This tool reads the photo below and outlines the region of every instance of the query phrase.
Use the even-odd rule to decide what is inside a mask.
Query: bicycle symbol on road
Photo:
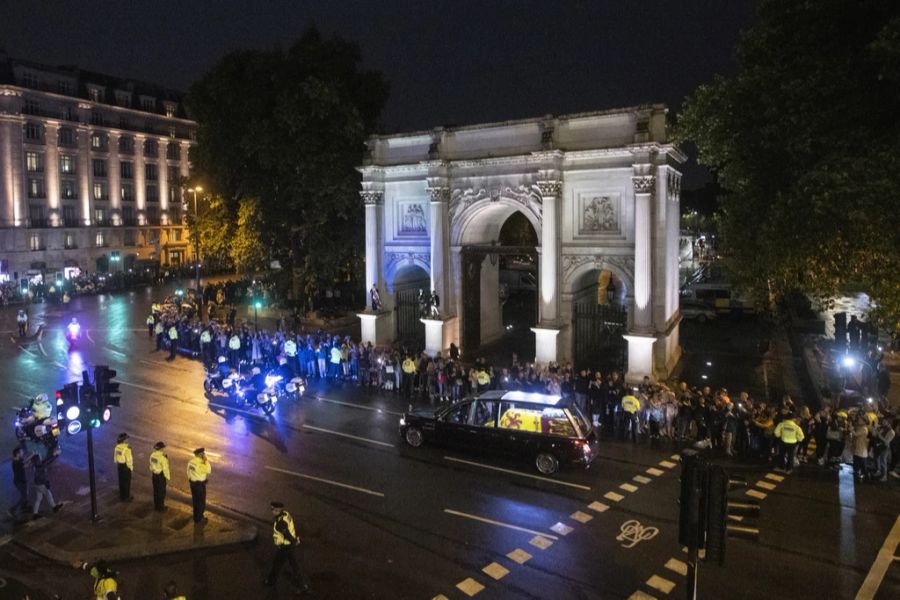
[[[622,546],[627,549],[633,548],[634,546],[643,541],[647,541],[654,538],[660,531],[654,527],[644,527],[638,520],[630,520],[623,523],[620,528],[620,533],[616,538],[617,541],[624,542]]]

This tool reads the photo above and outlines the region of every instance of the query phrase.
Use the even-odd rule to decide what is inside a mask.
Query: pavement
[[[195,550],[216,548],[253,541],[258,533],[255,526],[231,512],[212,506],[207,507],[207,523],[200,525],[193,524],[190,497],[179,490],[169,489],[166,512],[154,512],[149,487],[139,485],[133,486],[134,501],[120,502],[115,482],[101,481],[97,496],[99,518],[95,523],[91,519],[91,502],[85,474],[63,463],[53,465],[53,490],[63,507],[59,512],[53,514],[45,504],[41,518],[19,522],[16,528],[13,542],[49,560],[67,564],[77,561],[92,562],[101,559],[112,561],[150,557]],[[85,483],[73,490],[73,482]]]

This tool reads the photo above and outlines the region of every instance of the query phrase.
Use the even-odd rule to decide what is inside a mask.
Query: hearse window
[[[477,400],[475,409],[472,416],[472,424],[477,426],[490,427],[494,427],[496,426],[494,414],[497,402],[495,401]]]
[[[576,432],[565,412],[561,409],[556,407],[547,407],[541,408],[532,404],[518,404],[504,401],[501,405],[499,427],[568,437],[576,437]]]
[[[471,405],[468,401],[452,409],[446,414],[445,418],[446,422],[464,424],[468,422],[468,418]]]

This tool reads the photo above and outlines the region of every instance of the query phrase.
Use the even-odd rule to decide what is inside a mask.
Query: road
[[[164,293],[150,288],[128,294],[79,298],[69,306],[32,306],[32,325],[42,319],[48,327],[41,343],[20,344],[15,336],[15,308],[0,308],[0,375],[8,390],[0,407],[0,447],[12,448],[11,408],[31,393],[52,392],[93,365],[106,364],[118,371],[123,404],[96,436],[99,485],[115,485],[112,450],[118,432],[129,431],[135,453],[137,502],[149,502],[149,480],[143,468],[155,440],[165,440],[172,461],[173,487],[186,490],[185,464],[193,447],[205,446],[214,464],[208,500],[257,522],[263,532],[257,542],[243,546],[120,563],[125,598],[159,598],[165,581],[176,579],[190,599],[280,598],[288,589],[265,591],[261,584],[273,554],[267,531],[270,500],[282,500],[295,516],[303,546],[302,556],[317,598],[494,598],[575,599],[684,596],[683,554],[677,542],[678,449],[607,441],[590,471],[566,471],[552,478],[539,478],[529,464],[432,447],[413,450],[398,440],[397,425],[405,405],[391,393],[372,393],[348,384],[315,386],[300,403],[282,403],[273,417],[225,407],[203,396],[201,365],[180,357],[171,363],[154,351],[143,324],[151,301]],[[898,518],[898,486],[855,485],[850,477],[805,468],[782,480],[770,477],[762,464],[730,464],[731,471],[745,476],[763,496],[759,541],[730,540],[725,566],[701,565],[700,598],[758,599],[761,593],[796,598],[855,597]],[[0,546],[0,577],[17,579],[44,591],[74,590],[74,597],[86,597],[90,587],[84,576],[63,566],[47,564],[16,545],[13,541]],[[709,355],[722,370],[738,370],[761,395],[768,386],[755,371],[740,366],[778,360],[721,323],[707,335],[718,340],[686,355],[686,363],[702,371]],[[64,439],[62,461],[86,471],[84,435]],[[62,329],[72,315],[77,315],[87,336],[80,350],[68,353]],[[900,569],[894,561],[871,597],[888,598],[900,595]],[[53,482],[62,498],[87,484],[85,480]],[[7,453],[2,466],[4,498],[11,497]],[[694,343],[707,334],[692,329],[686,337]]]

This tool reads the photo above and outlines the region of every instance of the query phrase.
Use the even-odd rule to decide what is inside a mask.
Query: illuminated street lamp
[[[254,310],[255,328],[258,333],[258,310],[262,305],[261,301],[257,300],[254,303]]]
[[[198,218],[197,193],[203,191],[202,186],[194,186],[186,190],[193,194],[194,220],[195,236],[195,253],[196,283],[196,287],[198,295],[198,314],[202,323],[203,316],[203,302],[200,284],[200,236]]]

